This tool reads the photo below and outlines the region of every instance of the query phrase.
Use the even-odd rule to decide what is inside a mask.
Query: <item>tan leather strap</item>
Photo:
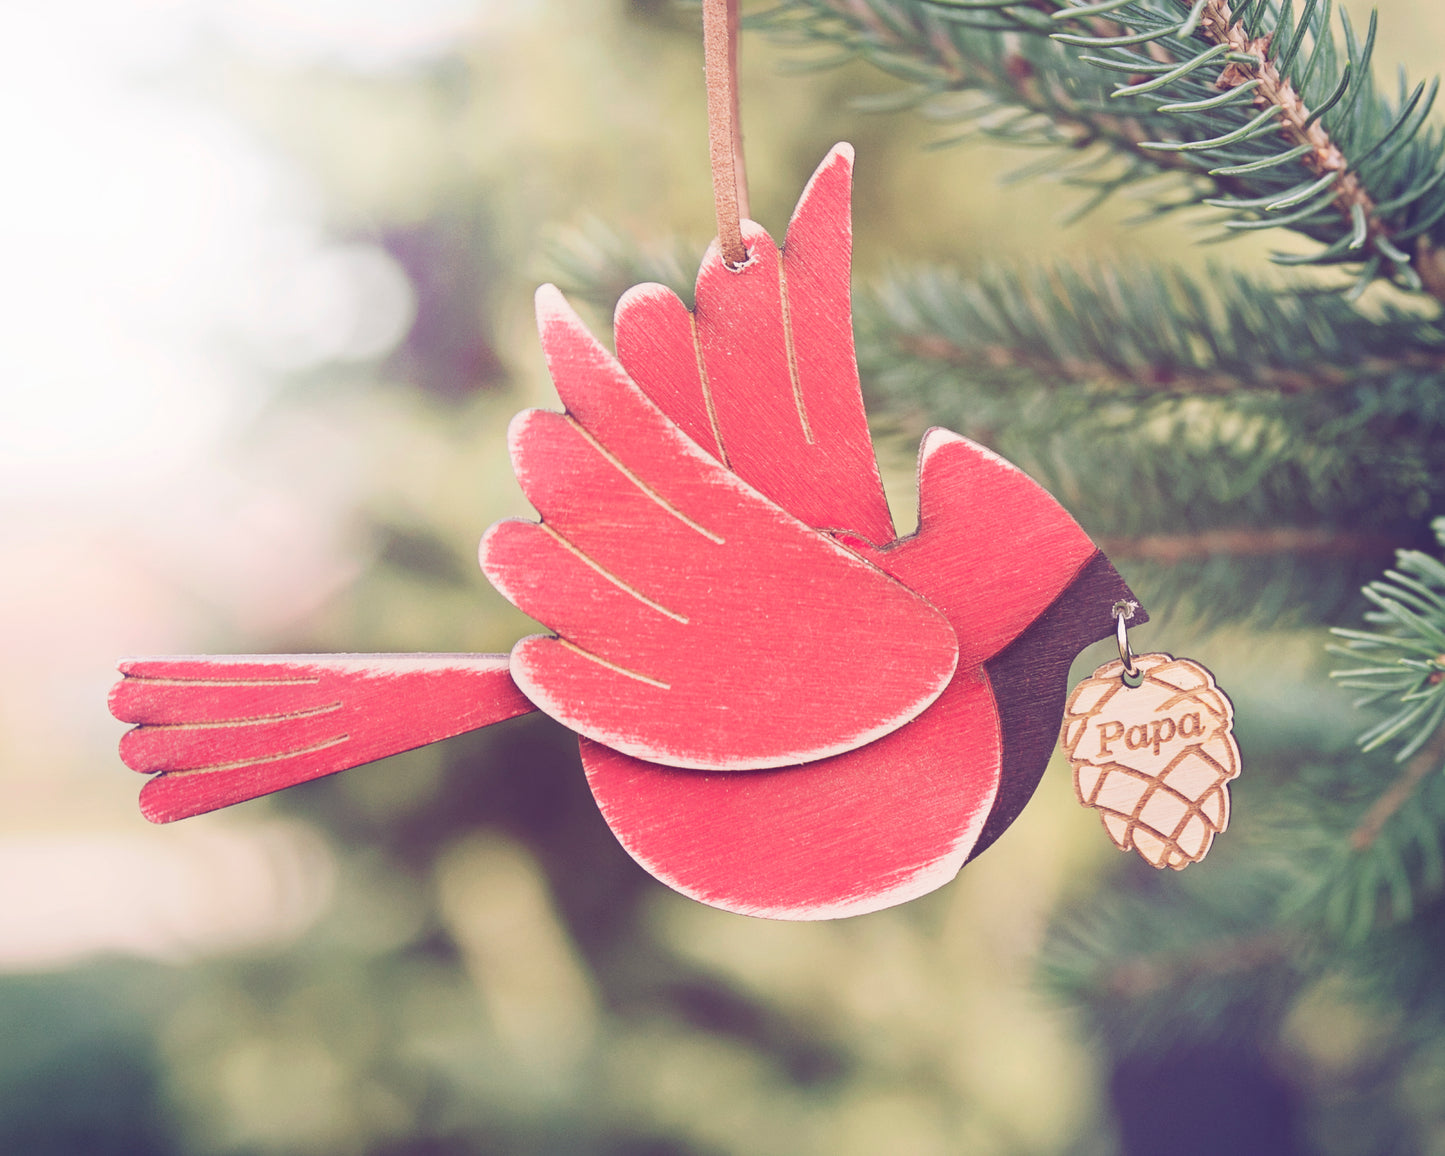
[[[737,59],[740,17],[739,0],[703,0],[704,43],[711,168],[720,247],[725,262],[732,266],[744,264],[747,256],[740,229],[740,220],[749,214],[746,177],[742,146],[737,75]]]

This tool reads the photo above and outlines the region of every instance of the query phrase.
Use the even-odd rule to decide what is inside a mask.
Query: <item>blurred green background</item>
[[[534,716],[163,830],[141,821],[103,701],[120,654],[406,650],[504,651],[530,625],[489,588],[473,561],[476,539],[497,517],[528,513],[505,459],[504,426],[519,407],[553,403],[530,318],[532,288],[609,230],[673,255],[688,273],[712,234],[697,12],[659,0],[89,0],[5,9],[0,111],[7,148],[0,283],[0,655],[0,1153],[370,1153],[824,1154],[1088,1153],[1114,1150],[1107,1068],[1071,1014],[1036,991],[1031,962],[1052,911],[1117,866],[1095,817],[1078,808],[1061,764],[1008,835],[947,888],[905,907],[839,923],[775,925],[697,906],[654,883],[616,845],[589,798],[570,734]],[[960,264],[1087,252],[1205,261],[1174,225],[1127,226],[1128,200],[1063,227],[1077,196],[1050,183],[999,184],[1023,158],[980,143],[930,150],[949,130],[917,116],[862,112],[850,102],[894,87],[862,66],[802,74],[789,51],[754,36],[743,43],[743,110],[755,217],[780,236],[799,189],[832,142],[857,146],[856,278],[917,258]],[[1286,1065],[1347,1073],[1388,1029],[1322,994],[1298,1014]],[[1445,27],[1438,5],[1382,2],[1381,57],[1430,74]],[[1210,665],[1244,671],[1269,647],[1276,660],[1312,665],[1319,640],[1211,639]],[[900,527],[912,525],[912,444],[889,438],[880,446]],[[1245,242],[1211,258],[1253,258]]]

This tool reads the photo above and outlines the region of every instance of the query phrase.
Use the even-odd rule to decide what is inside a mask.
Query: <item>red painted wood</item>
[[[534,709],[512,682],[506,655],[344,655],[336,656],[226,656],[124,660],[119,667],[124,677],[111,691],[110,710],[119,720],[139,724],[121,738],[121,758],[135,770],[156,775],[141,791],[141,811],[154,822],[166,822],[213,810],[522,714]]]
[[[933,606],[835,541],[800,522],[703,452],[648,399],[549,286],[537,294],[542,341],[566,414],[530,410],[513,421],[509,436],[516,475],[543,522],[506,521],[489,530],[480,548],[483,568],[502,594],[559,635],[526,638],[512,651],[512,677],[538,707],[566,725],[619,751],[676,767],[736,771],[806,762],[866,744],[913,718],[943,691],[955,667],[953,630]]]
[[[969,858],[977,857],[1007,829],[1032,797],[1059,738],[1053,723],[1062,716],[1071,664],[1082,648],[1111,634],[1116,624],[1112,607],[1119,601],[1138,601],[1102,552],[1096,552],[1053,603],[1006,647],[984,665],[997,701],[1004,740],[999,794]],[[1130,625],[1141,624],[1149,618],[1142,609],[1136,609]]]
[[[916,533],[879,550],[855,542],[855,549],[949,614],[959,640],[959,667],[980,667],[1020,635],[1068,585],[1097,548],[1062,506],[1034,480],[994,452],[947,430],[933,428],[923,437],[919,461],[919,527]]]
[[[712,774],[679,770],[632,759],[585,739],[581,743],[584,767],[601,811],[621,843],[645,869],[666,884],[702,902],[734,912],[784,919],[819,919],[861,914],[924,895],[951,880],[964,862],[987,817],[998,787],[999,735],[993,698],[980,672],[958,672],[945,694],[915,721],[865,747],[803,766],[742,774]]]
[[[1065,591],[1098,551],[1074,521],[1033,479],[986,449],[946,431],[932,430],[920,454],[920,522],[918,532],[881,550],[854,543],[870,558],[944,611],[960,641],[960,665],[948,690],[913,722],[866,746],[805,767],[735,776],[686,774],[625,757],[596,743],[582,743],[584,765],[601,810],[622,843],[654,875],[682,892],[729,911],[804,920],[862,913],[902,902],[946,883],[968,858],[998,798],[1006,739],[985,664],[1012,645]],[[1057,629],[1072,632],[1072,623],[1061,619]]]
[[[701,446],[722,459],[738,475],[807,524],[817,528],[846,529],[876,544],[890,542],[894,534],[867,427],[854,355],[850,300],[852,148],[844,143],[831,150],[806,187],[793,216],[782,254],[764,229],[752,222],[742,224],[751,259],[741,271],[728,270],[715,243],[708,251],[697,279],[695,319],[668,289],[655,285],[638,286],[619,300],[615,321],[617,356],[640,387]]]
[[[533,702],[580,731],[586,775],[609,825],[645,868],[684,893],[726,909],[783,918],[820,918],[875,910],[936,889],[1012,821],[1037,784],[1059,719],[1069,658],[1113,629],[1112,602],[1133,595],[1061,506],[1007,461],[955,435],[931,430],[920,452],[920,530],[895,542],[857,388],[849,304],[851,149],[839,145],[819,168],[800,201],[781,252],[758,225],[744,225],[752,260],[733,272],[711,250],[699,275],[696,315],[658,285],[625,294],[617,312],[618,363],[589,335],[553,288],[537,295],[543,346],[567,414],[522,413],[509,434],[518,478],[544,520],[499,522],[482,540],[482,566],[507,597],[563,636],[523,639],[510,656],[357,656],[134,660],[111,698],[116,717],[141,724],[121,744],[129,765],[158,775],[141,792],[144,812],[157,821],[198,813],[525,712]]]
[[[619,300],[614,314],[614,339],[618,359],[641,390],[695,442],[713,456],[728,465],[710,398],[703,386],[701,357],[695,343],[693,316],[672,290],[657,284],[641,284],[626,291]]]

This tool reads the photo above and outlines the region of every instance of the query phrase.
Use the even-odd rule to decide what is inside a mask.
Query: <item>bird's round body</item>
[[[584,738],[580,747],[588,779],[603,814],[628,851],[653,874],[684,894],[729,910],[778,918],[826,918],[878,910],[926,893],[949,881],[966,861],[1003,832],[1031,796],[1052,750],[1070,662],[1079,649],[1111,631],[1111,604],[1132,595],[1108,562],[1052,497],[1009,463],[959,436],[935,429],[923,443],[919,532],[880,549],[845,535],[860,554],[941,609],[959,640],[958,664],[946,691],[917,717],[881,739],[822,760],[770,770],[703,774],[636,759]]]

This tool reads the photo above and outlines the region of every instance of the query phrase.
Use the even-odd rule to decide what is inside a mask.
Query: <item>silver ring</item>
[[[1119,612],[1116,616],[1117,623],[1116,634],[1119,654],[1125,674],[1132,676],[1138,673],[1132,650],[1129,643],[1125,615]]]
[[[1123,668],[1121,677],[1126,686],[1134,689],[1144,681],[1142,672],[1135,662],[1133,653],[1128,638],[1126,620],[1131,617],[1136,606],[1131,603],[1121,602],[1115,604],[1112,610],[1116,617],[1116,638],[1120,660]]]

